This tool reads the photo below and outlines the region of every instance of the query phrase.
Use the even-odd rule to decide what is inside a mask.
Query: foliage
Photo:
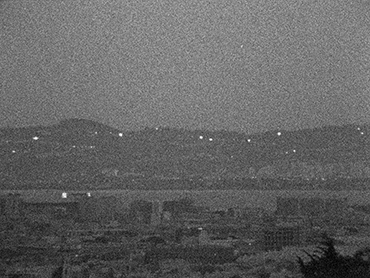
[[[364,258],[366,254],[368,254],[367,250],[358,251],[353,257],[349,256],[343,256],[337,252],[334,246],[334,240],[325,235],[324,234],[322,244],[318,247],[318,251],[313,254],[305,253],[310,257],[310,261],[305,263],[302,258],[298,257],[298,262],[301,272],[305,278],[349,278],[353,277],[360,278],[368,278],[370,275],[370,262]]]
[[[56,269],[54,271],[52,275],[52,278],[62,278],[63,276],[63,266],[61,266]]]
[[[202,264],[193,267],[193,271],[198,272],[200,272],[203,277],[206,273],[213,273],[218,270],[219,271],[223,270],[220,267],[209,264]]]

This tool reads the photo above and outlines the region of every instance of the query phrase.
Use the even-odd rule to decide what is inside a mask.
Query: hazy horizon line
[[[358,126],[365,126],[370,125],[370,122],[364,123],[357,123],[331,124],[325,124],[317,126],[297,128],[288,129],[284,128],[264,129],[259,131],[255,131],[249,132],[243,130],[225,129],[216,129],[198,128],[171,126],[140,126],[136,129],[122,129],[105,121],[100,121],[95,119],[83,118],[69,117],[71,118],[63,118],[56,122],[52,122],[47,124],[25,125],[14,125],[12,126],[8,125],[4,126],[0,125],[0,130],[9,129],[16,129],[39,128],[45,128],[55,126],[67,121],[76,120],[91,122],[100,124],[122,132],[138,132],[149,129],[162,129],[182,130],[194,132],[200,131],[207,132],[220,132],[235,133],[251,135],[256,134],[260,134],[278,131],[292,132],[305,130],[326,128],[335,127]]]

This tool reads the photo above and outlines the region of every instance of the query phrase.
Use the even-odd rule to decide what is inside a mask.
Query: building
[[[100,197],[90,196],[84,196],[79,198],[78,202],[79,206],[79,218],[78,216],[80,222],[94,222],[102,224],[106,224],[116,220],[117,208],[117,199],[113,196],[104,196]]]
[[[262,250],[266,251],[275,250],[280,250],[287,246],[302,246],[305,242],[304,233],[303,229],[299,225],[289,224],[285,224],[281,225],[277,225],[272,227],[263,227],[261,237],[260,239]]]
[[[70,200],[66,200],[62,199],[57,201],[51,202],[53,201],[47,201],[43,202],[38,200],[29,200],[26,202],[24,202],[24,208],[28,215],[44,215],[51,219],[77,219],[79,215],[79,206],[78,202]]]
[[[348,202],[347,198],[324,198],[314,197],[310,198],[292,197],[278,197],[277,204],[276,215],[283,217],[294,216],[298,216],[314,218],[326,218],[324,217],[338,218],[343,217],[348,207]]]
[[[163,211],[162,202],[161,203],[158,199],[157,201],[153,202],[152,208],[151,219],[151,225],[153,226],[157,226],[161,224],[162,222],[162,215]]]
[[[153,208],[153,204],[151,202],[143,200],[135,200],[130,204],[129,211],[129,215],[131,220],[133,224],[143,224],[147,225],[151,224]]]
[[[24,208],[23,204],[24,204],[20,194],[8,194],[6,195],[1,195],[0,198],[0,215],[3,216],[7,219],[19,219],[23,214],[23,208]]]

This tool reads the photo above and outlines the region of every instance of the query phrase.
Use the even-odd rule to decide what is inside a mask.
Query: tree
[[[355,253],[353,257],[349,256],[343,256],[337,252],[334,246],[334,240],[326,235],[324,235],[321,244],[322,245],[318,247],[319,251],[313,254],[305,253],[310,257],[310,261],[306,263],[298,256],[298,262],[301,272],[305,278],[349,278],[353,277],[360,278],[368,278],[370,275],[370,261],[365,257],[369,254],[368,250],[362,250]]]
[[[56,269],[54,271],[52,275],[52,278],[62,278],[63,276],[63,266],[61,266]]]

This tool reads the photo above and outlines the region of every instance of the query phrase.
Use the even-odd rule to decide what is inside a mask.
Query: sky
[[[161,126],[216,130],[235,130],[249,133],[280,129],[291,130],[329,125],[370,123],[370,0],[296,0],[140,0],[62,0],[58,1],[40,0],[0,0],[0,126],[49,125],[66,118],[83,118],[95,120],[123,130],[133,130]]]

